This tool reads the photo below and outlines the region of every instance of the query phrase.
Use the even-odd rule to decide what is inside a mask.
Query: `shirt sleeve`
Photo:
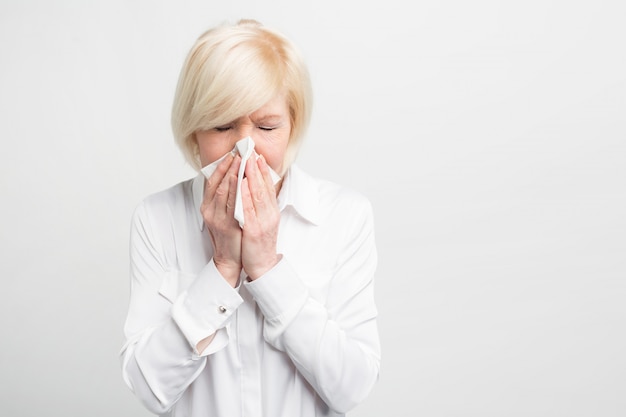
[[[266,341],[289,356],[299,371],[331,408],[340,413],[345,413],[361,402],[369,393],[378,379],[380,362],[380,346],[376,322],[377,312],[374,300],[374,276],[377,262],[372,211],[369,202],[361,213],[351,214],[352,222],[347,225],[348,237],[338,260],[325,305],[309,295],[306,284],[300,279],[286,256],[270,271],[256,281],[244,283],[253,295],[265,318],[264,335]]]
[[[218,272],[212,260],[196,275],[183,274],[167,265],[165,251],[143,203],[136,210],[131,223],[130,248],[130,267],[131,289],[129,307],[124,330],[126,342],[120,353],[124,380],[135,394],[149,410],[155,413],[163,413],[170,409],[206,366],[206,356],[228,345],[228,325],[231,315],[243,301],[236,290],[231,287]],[[199,341],[212,334],[216,334],[210,345],[202,352],[197,352],[195,347]]]

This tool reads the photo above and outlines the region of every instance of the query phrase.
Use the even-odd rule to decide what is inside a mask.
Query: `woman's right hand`
[[[241,254],[242,231],[234,217],[237,177],[241,159],[239,155],[233,156],[229,154],[218,166],[212,175],[205,182],[203,201],[200,210],[211,239],[214,250],[213,260],[219,272],[233,287],[237,286],[238,281],[242,267]]]

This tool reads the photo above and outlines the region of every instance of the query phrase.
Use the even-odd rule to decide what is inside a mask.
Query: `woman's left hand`
[[[243,227],[241,260],[243,268],[250,279],[254,280],[265,273],[277,264],[280,258],[276,250],[278,231],[280,220],[280,213],[278,207],[275,187],[267,163],[262,156],[257,159],[251,157],[247,162],[245,170],[246,177],[242,182],[241,190],[245,222]]]

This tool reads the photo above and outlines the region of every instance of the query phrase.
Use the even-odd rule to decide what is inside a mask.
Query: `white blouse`
[[[212,247],[200,213],[204,181],[201,175],[147,198],[137,207],[132,220],[130,243],[131,294],[125,329],[126,342],[121,352],[122,371],[125,382],[150,411],[164,416],[283,417],[341,416],[364,399],[378,380],[380,353],[374,297],[374,275],[377,261],[372,210],[369,202],[357,192],[311,177],[293,165],[286,176],[278,199],[281,216],[277,250],[284,256],[275,267],[251,283],[241,278],[239,288],[232,288],[218,272],[212,260]],[[194,349],[199,341],[215,333],[215,338],[201,354]]]

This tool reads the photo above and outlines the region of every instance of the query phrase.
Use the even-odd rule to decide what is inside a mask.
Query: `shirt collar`
[[[297,165],[292,164],[286,174],[284,180],[281,190],[278,197],[278,205],[281,212],[287,207],[290,206],[304,219],[315,225],[320,225],[321,215],[319,188],[315,180],[303,171]]]
[[[278,207],[281,212],[287,207],[291,207],[304,219],[315,225],[319,225],[321,217],[320,204],[320,198],[317,184],[313,178],[307,174],[293,163],[284,177],[282,186],[278,198]],[[193,201],[199,229],[203,231],[204,223],[200,209],[202,203],[204,188],[204,175],[200,173],[193,179],[192,188]]]

